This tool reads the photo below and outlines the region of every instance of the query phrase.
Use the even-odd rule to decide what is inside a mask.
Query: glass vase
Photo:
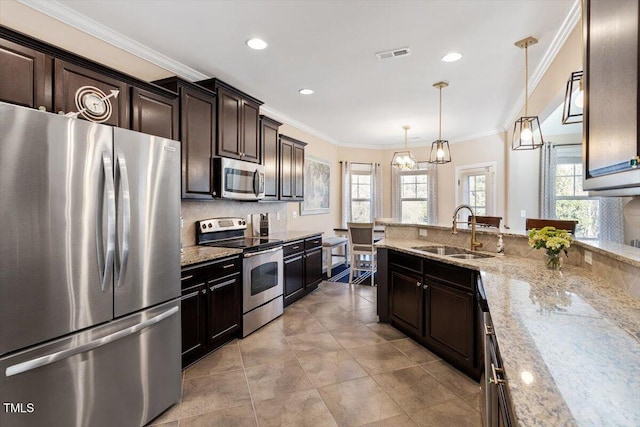
[[[546,255],[546,265],[548,269],[554,270],[558,270],[561,268],[562,264],[562,259],[560,253],[547,252]]]

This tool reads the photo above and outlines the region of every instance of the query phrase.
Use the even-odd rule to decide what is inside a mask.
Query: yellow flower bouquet
[[[554,227],[548,226],[539,230],[535,229],[530,230],[528,242],[530,247],[537,249],[543,248],[546,250],[547,262],[547,267],[550,269],[559,269],[561,265],[560,252],[563,251],[567,257],[568,255],[568,249],[573,241],[573,239],[568,231],[564,230],[559,230]]]

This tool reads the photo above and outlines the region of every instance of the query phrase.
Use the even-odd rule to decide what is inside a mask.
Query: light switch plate
[[[297,218],[297,213],[294,209],[294,211],[292,211],[292,218],[295,219]]]
[[[526,218],[526,210],[521,210],[521,216],[522,218]]]
[[[584,260],[587,264],[592,265],[592,252],[584,250]]]
[[[277,212],[276,215],[276,220],[279,221],[281,220],[281,216],[280,212]]]

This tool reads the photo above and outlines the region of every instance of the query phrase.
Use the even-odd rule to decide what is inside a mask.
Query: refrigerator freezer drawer
[[[23,426],[46,425],[85,426],[127,426],[144,425],[180,399],[181,389],[179,300],[175,300],[93,329],[0,359],[0,395],[4,404],[0,411],[0,425]]]

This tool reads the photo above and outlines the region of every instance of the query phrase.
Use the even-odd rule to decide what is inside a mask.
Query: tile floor
[[[393,427],[416,426],[481,426],[479,385],[389,325],[376,323],[376,288],[338,283],[323,282],[316,291],[285,309],[284,315],[244,339],[234,341],[206,357],[183,372],[182,400],[153,421],[153,425],[166,427],[209,426],[223,427],[250,426],[386,426]]]

